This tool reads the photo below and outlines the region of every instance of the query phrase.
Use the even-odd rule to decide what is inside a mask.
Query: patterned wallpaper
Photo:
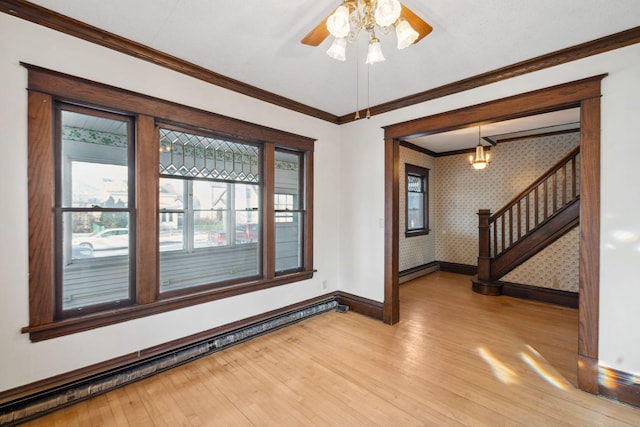
[[[531,183],[579,143],[579,133],[572,133],[501,143],[491,149],[491,163],[488,169],[481,171],[473,171],[468,164],[468,155],[459,155],[436,158],[432,179],[435,183],[435,221],[432,226],[436,240],[435,245],[437,260],[471,265],[477,265],[478,245],[478,222],[477,213],[479,209],[489,209],[494,213]],[[506,281],[577,292],[578,283],[578,238],[577,228],[503,278]]]
[[[436,242],[434,231],[422,236],[405,237],[405,224],[406,220],[405,215],[406,198],[405,167],[406,163],[430,169],[429,176],[429,227],[434,230],[435,213],[434,202],[434,193],[435,189],[434,180],[434,168],[435,162],[433,157],[424,154],[401,146],[400,149],[400,172],[399,229],[399,271],[405,270],[435,261],[435,248]]]
[[[501,280],[508,282],[524,284],[541,287],[550,288],[574,292],[578,292],[578,268],[579,258],[578,253],[579,231],[576,227],[544,250],[505,276]]]

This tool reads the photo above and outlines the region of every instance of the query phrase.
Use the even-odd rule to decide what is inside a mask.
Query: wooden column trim
[[[136,303],[141,304],[147,304],[156,300],[159,295],[159,263],[157,243],[158,242],[159,186],[159,162],[158,131],[153,117],[141,115],[137,117],[136,152],[136,234],[137,243],[136,248]],[[142,268],[143,265],[152,267]],[[149,224],[155,224],[151,228]]]
[[[313,151],[306,151],[304,154],[304,165],[306,175],[304,179],[305,211],[304,235],[306,236],[306,240],[303,244],[303,252],[304,271],[312,271],[314,267],[313,260],[313,249],[314,241],[313,228],[314,220],[313,211],[314,195],[313,191],[314,185],[314,170]]]
[[[578,383],[578,388],[584,391],[594,394],[599,394],[599,376],[598,359],[578,354],[578,373],[577,377]],[[581,313],[579,317],[583,317]]]
[[[274,198],[269,196],[275,194],[275,172],[274,168],[275,162],[275,147],[273,143],[265,143],[263,151],[263,174],[264,178],[262,191],[264,204],[262,217],[263,221],[263,238],[265,239],[264,252],[262,256],[263,264],[263,277],[267,279],[273,279],[275,276],[275,253],[276,249],[275,236],[275,203]]]
[[[488,123],[580,106],[580,100],[600,96],[600,81],[607,75],[603,74],[575,81],[483,103],[476,105],[416,119],[392,125],[385,127],[385,138],[407,139],[479,125],[484,123]]]
[[[491,277],[490,240],[490,228],[489,221],[491,213],[489,209],[480,209],[478,213],[479,225],[478,227],[479,231],[479,238],[478,242],[479,246],[478,267],[478,280],[483,281],[489,281]]]
[[[29,303],[30,326],[36,326],[50,323],[54,320],[55,306],[55,300],[53,292],[54,264],[54,225],[53,220],[54,198],[54,183],[51,177],[55,176],[53,134],[53,101],[50,95],[31,91],[28,95],[28,185],[29,251]],[[53,242],[49,245],[42,245],[42,242]]]
[[[581,152],[580,171],[580,195],[581,201],[579,255],[579,291],[580,295],[579,306],[580,319],[579,332],[579,358],[586,360],[593,360],[597,366],[598,357],[599,321],[599,277],[600,213],[600,134],[601,122],[600,96],[583,100],[581,104],[581,129],[580,148]],[[597,368],[585,363],[580,363],[578,376],[580,388],[593,393],[597,393]]]
[[[399,140],[391,138],[385,138],[385,257],[384,276],[385,284],[383,314],[383,321],[388,324],[396,324],[399,320],[399,282],[398,278],[399,264],[398,246],[399,242],[399,176],[400,172],[399,159]]]

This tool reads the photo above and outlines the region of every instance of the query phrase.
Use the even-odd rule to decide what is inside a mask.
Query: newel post
[[[489,222],[491,214],[490,209],[480,209],[478,213],[479,223],[478,230],[479,228],[479,244],[478,267],[478,271],[477,276],[479,281],[490,281],[491,272],[490,269],[490,227]]]

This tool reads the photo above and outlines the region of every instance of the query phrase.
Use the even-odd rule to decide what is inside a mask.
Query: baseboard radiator
[[[314,316],[338,308],[338,301],[334,298],[265,320],[167,352],[163,354],[67,385],[0,405],[0,425],[16,425],[58,409],[101,394],[213,353]]]

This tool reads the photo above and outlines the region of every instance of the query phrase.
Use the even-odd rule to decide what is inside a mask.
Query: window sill
[[[62,320],[40,325],[23,327],[21,333],[29,333],[31,342],[36,342],[71,334],[161,313],[246,293],[309,279],[313,277],[315,270],[310,270],[283,275],[267,280],[263,279],[240,284],[236,284],[192,294],[159,300],[149,304],[129,306],[121,309]]]
[[[405,237],[413,237],[417,236],[428,235],[431,230],[429,229],[423,229],[425,230],[406,231],[405,233]]]

